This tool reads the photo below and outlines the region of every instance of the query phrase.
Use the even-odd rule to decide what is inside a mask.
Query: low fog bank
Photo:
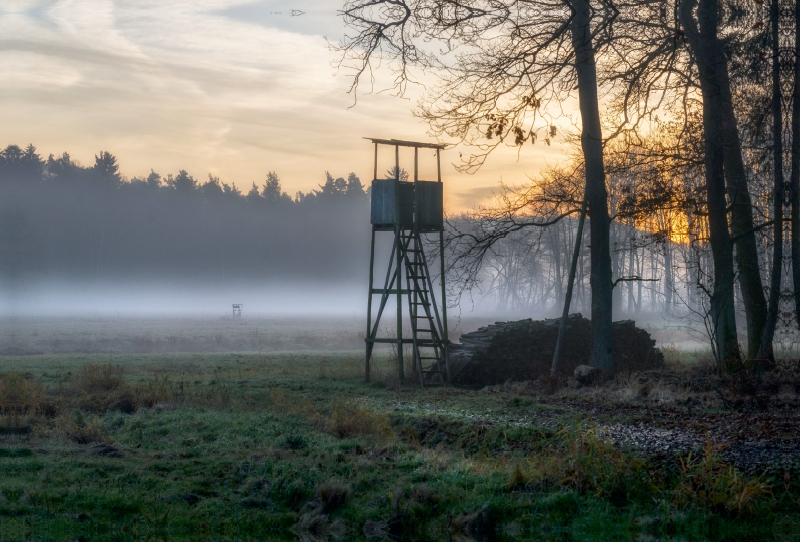
[[[176,280],[153,282],[130,282],[97,284],[82,282],[53,282],[40,284],[23,292],[0,291],[0,318],[29,317],[117,317],[157,316],[168,317],[231,317],[233,304],[243,304],[243,316],[292,316],[320,314],[354,316],[361,313],[366,314],[366,286],[354,283],[331,283],[308,281],[276,281],[253,284],[239,283],[222,285],[211,282],[189,282]]]
[[[300,352],[313,350],[324,351],[363,351],[366,332],[366,316],[361,312],[320,314],[270,315],[247,313],[246,304],[242,318],[234,318],[230,315],[128,315],[8,316],[0,318],[0,355],[12,356],[80,354],[103,354],[111,359],[120,354],[159,354],[256,352],[266,354],[279,351]],[[705,351],[708,345],[678,323],[643,319],[636,324],[650,332],[660,348],[688,351]],[[450,319],[450,338],[459,343],[459,336],[491,323],[518,319],[509,317],[472,314]],[[387,318],[381,322],[381,336],[392,337],[395,329],[395,319]],[[391,354],[391,345],[379,345],[375,354]],[[406,324],[404,333],[411,334]]]
[[[253,316],[234,319],[230,316],[222,317],[109,316],[99,317],[24,317],[0,319],[0,355],[95,354],[108,354],[112,359],[115,354],[146,353],[253,352],[267,353],[281,351],[326,350],[350,350],[363,348],[364,342],[363,323],[360,318],[343,316],[313,316],[275,317]]]

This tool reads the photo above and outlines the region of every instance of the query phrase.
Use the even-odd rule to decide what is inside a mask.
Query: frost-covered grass
[[[574,410],[528,396],[395,384],[388,359],[376,362],[377,383],[363,383],[361,351],[253,354],[56,355],[1,358],[0,405],[4,419],[0,447],[0,540],[261,540],[290,539],[315,540],[572,540],[761,539],[798,511],[796,480],[789,480],[789,492],[767,480],[743,477],[710,454],[658,465],[611,445],[589,419],[577,417]]]

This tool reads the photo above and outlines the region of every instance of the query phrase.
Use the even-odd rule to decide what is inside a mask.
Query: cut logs
[[[558,334],[560,319],[549,319],[537,321],[528,319],[511,322],[497,322],[461,336],[460,344],[450,345],[450,365],[454,383],[471,386],[481,386],[501,384],[509,380],[514,381],[534,380],[549,374]],[[664,358],[647,331],[636,327],[632,320],[613,322],[613,344],[615,364],[617,372],[655,369],[663,366]],[[577,366],[589,364],[591,352],[591,322],[578,313],[569,315],[558,374],[570,378]]]

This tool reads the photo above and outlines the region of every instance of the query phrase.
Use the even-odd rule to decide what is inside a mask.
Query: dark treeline
[[[113,282],[181,280],[223,283],[234,281],[268,281],[275,278],[344,280],[365,275],[369,237],[368,195],[358,177],[352,172],[347,179],[328,175],[318,189],[291,197],[283,191],[277,174],[269,171],[263,184],[244,192],[212,176],[200,181],[184,170],[164,177],[153,171],[146,177],[122,178],[116,158],[108,152],[101,152],[91,167],[83,167],[65,154],[43,159],[32,145],[24,149],[12,144],[0,152],[0,269],[5,286],[21,286],[38,280]]]

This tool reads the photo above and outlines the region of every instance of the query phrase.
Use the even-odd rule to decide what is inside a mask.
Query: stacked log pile
[[[514,381],[535,380],[541,376],[549,374],[558,334],[560,319],[549,319],[538,321],[528,319],[512,322],[497,322],[461,336],[461,344],[452,344],[450,351],[450,364],[453,381],[458,384],[480,386],[501,384],[509,380]],[[648,370],[662,367],[664,358],[647,331],[637,328],[632,320],[618,321],[613,323],[613,345],[616,368],[618,372],[634,370]],[[572,314],[568,318],[559,371],[562,376],[571,376],[577,366],[589,364],[592,344],[591,323],[580,314]]]

